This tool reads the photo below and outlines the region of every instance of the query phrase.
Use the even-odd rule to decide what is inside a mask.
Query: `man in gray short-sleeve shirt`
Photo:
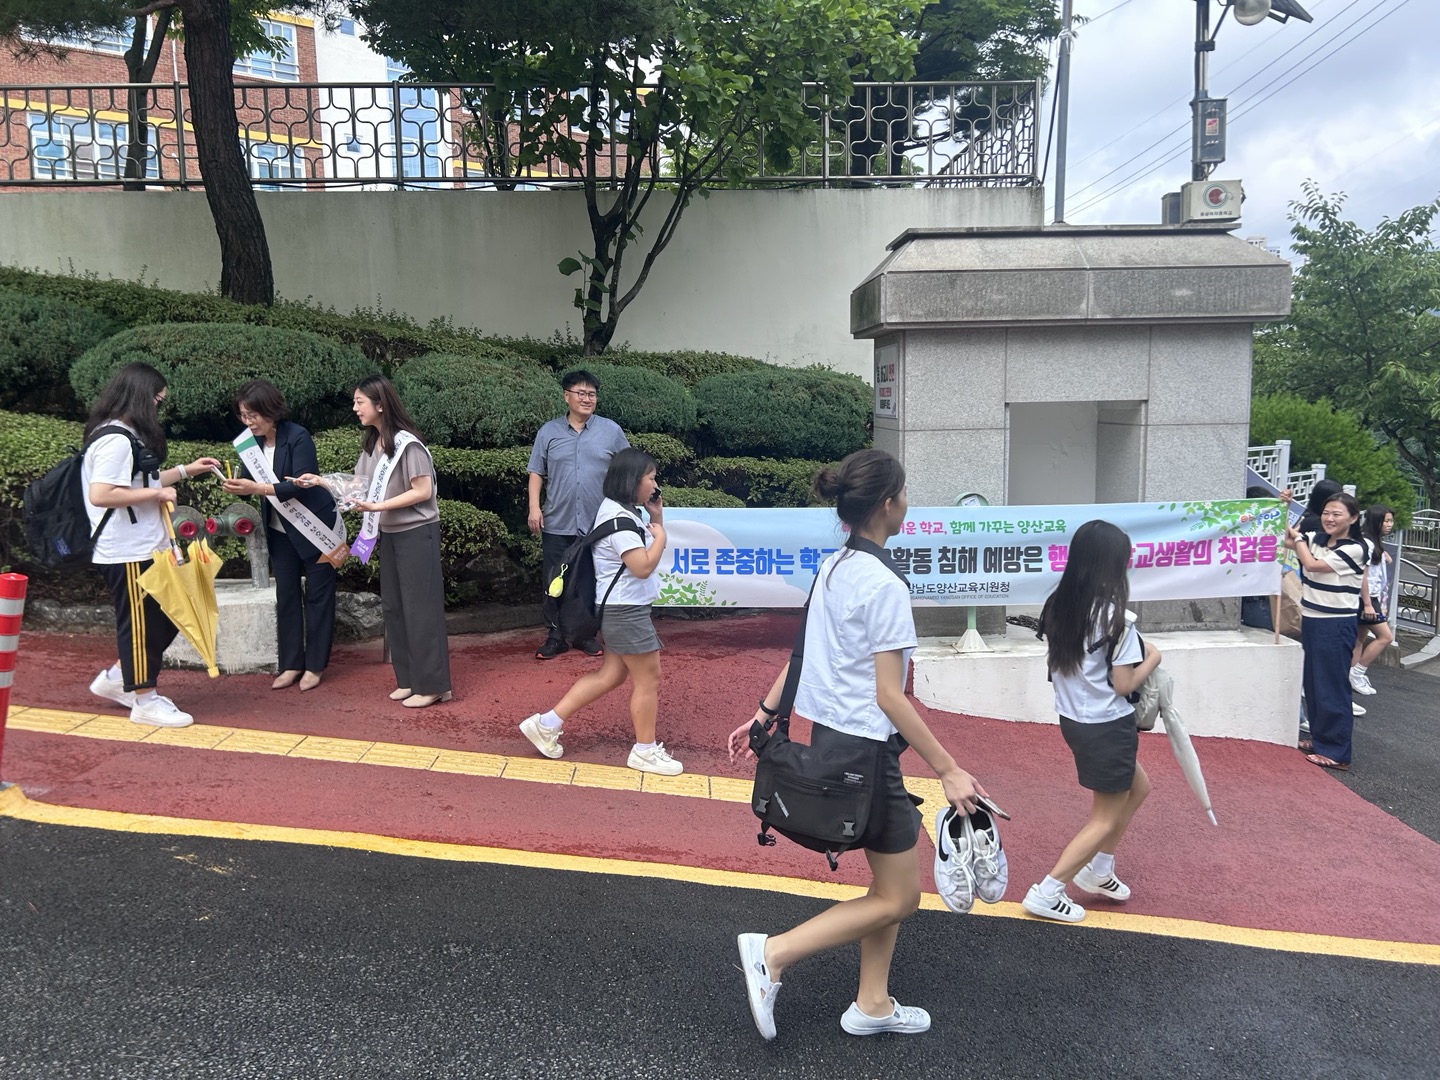
[[[621,428],[614,422],[596,414],[598,381],[589,371],[577,370],[567,373],[561,381],[568,413],[545,423],[538,431],[528,464],[528,527],[542,539],[543,585],[548,587],[568,545],[591,530],[603,496],[603,481],[613,454],[630,446]],[[547,638],[536,652],[537,659],[551,659],[570,648],[558,629],[558,601],[545,593],[542,608],[549,629]],[[598,655],[603,651],[594,639],[573,643],[589,655]],[[542,482],[544,487],[543,510],[541,500]]]

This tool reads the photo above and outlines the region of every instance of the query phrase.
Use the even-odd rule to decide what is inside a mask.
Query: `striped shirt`
[[[1360,583],[1370,552],[1369,541],[1346,538],[1336,540],[1334,547],[1326,546],[1328,538],[1323,530],[1304,535],[1303,539],[1312,557],[1326,563],[1326,570],[1301,569],[1302,589],[1301,609],[1305,618],[1330,618],[1355,617],[1361,608]]]

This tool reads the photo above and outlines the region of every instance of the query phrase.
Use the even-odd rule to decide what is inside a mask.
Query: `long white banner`
[[[1282,504],[1273,498],[1200,502],[1031,506],[910,508],[902,530],[886,544],[892,557],[909,579],[915,605],[1030,605],[1043,603],[1064,569],[1071,537],[1081,524],[1100,517],[1124,529],[1131,539],[1130,589],[1133,600],[1184,599],[1278,593],[1285,517]],[[673,509],[664,513],[669,546],[660,564],[660,606],[802,607],[821,560],[844,544],[845,532],[831,509]]]

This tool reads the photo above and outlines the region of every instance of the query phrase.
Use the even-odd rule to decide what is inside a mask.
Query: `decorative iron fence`
[[[1399,561],[1397,594],[1395,598],[1395,623],[1397,627],[1434,636],[1440,631],[1440,592],[1437,588],[1437,573],[1432,569],[1428,569],[1402,557]]]
[[[522,140],[514,99],[489,86],[394,83],[236,85],[239,136],[257,187],[273,189],[435,187],[506,189],[576,185],[588,177],[585,157],[538,150],[556,139]],[[783,170],[768,163],[764,129],[742,151],[751,184],[813,186],[1019,186],[1039,184],[1037,149],[1038,82],[856,84],[850,96],[834,97],[821,85],[805,85],[805,107],[814,129]],[[195,150],[188,87],[182,83],[0,87],[0,186],[115,186],[122,183],[180,188],[204,184]],[[628,114],[606,108],[608,133],[593,166],[594,179],[616,182],[625,173]],[[648,165],[664,183],[672,169],[663,156]],[[552,134],[572,135],[565,120]]]

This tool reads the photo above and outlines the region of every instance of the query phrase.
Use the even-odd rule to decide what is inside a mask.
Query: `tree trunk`
[[[148,16],[137,16],[131,46],[124,55],[127,71],[127,81],[133,85],[127,94],[127,112],[128,134],[124,175],[128,182],[123,185],[125,191],[143,191],[146,187],[144,180],[147,171],[149,138],[148,123],[149,89],[134,84],[148,84],[152,81],[166,35],[174,15],[173,10],[167,9],[157,12],[157,21],[148,48],[146,39],[149,22]]]
[[[235,55],[229,27],[230,5],[227,0],[183,0],[185,51],[195,142],[205,191],[220,243],[222,260],[220,290],[223,295],[240,303],[269,305],[274,303],[273,273],[263,221],[260,216],[240,139],[232,76]]]

